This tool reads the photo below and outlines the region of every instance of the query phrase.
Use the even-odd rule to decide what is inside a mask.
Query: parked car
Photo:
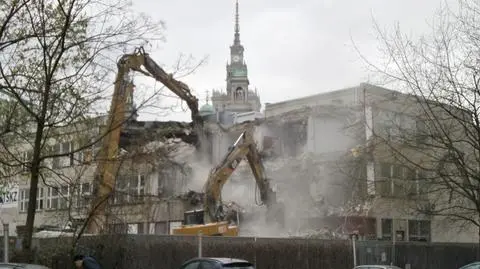
[[[32,264],[11,263],[10,263],[0,263],[0,269],[50,269],[47,267],[42,265]]]
[[[463,266],[458,269],[480,269],[480,262],[476,261],[478,262],[473,262]]]
[[[354,269],[402,269],[402,268],[392,265],[358,265],[360,266],[355,266]],[[476,267],[475,269],[477,269]]]
[[[234,258],[216,258],[202,257],[200,258],[194,258],[189,260],[182,264],[181,269],[222,269],[226,268],[231,269],[254,269],[254,265],[248,261]]]

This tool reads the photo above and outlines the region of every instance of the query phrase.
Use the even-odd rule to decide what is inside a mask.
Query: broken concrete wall
[[[349,135],[346,127],[353,122],[344,114],[333,117],[331,112],[332,107],[315,109],[310,108],[297,110],[267,120],[256,128],[255,137],[259,150],[271,152],[264,158],[264,164],[267,170],[267,176],[272,179],[272,187],[278,191],[279,199],[285,202],[287,209],[287,226],[289,232],[294,233],[296,230],[310,228],[311,219],[328,214],[328,207],[341,205],[348,196],[343,187],[346,177],[338,171],[338,160],[357,141]],[[211,156],[198,156],[195,147],[177,139],[176,149],[168,151],[175,164],[152,170],[152,189],[157,190],[156,196],[166,198],[174,196],[187,203],[187,207],[177,207],[176,210],[184,210],[188,207],[198,207],[202,205],[188,203],[190,198],[176,195],[191,191],[202,192],[210,170],[224,157],[229,147],[238,137],[242,130],[227,132],[215,124],[207,126],[210,136]],[[237,169],[225,186],[222,193],[224,201],[234,201],[247,209],[257,211],[259,223],[241,226],[248,231],[247,227],[255,227],[249,233],[266,235],[265,231],[270,230],[271,236],[280,235],[280,231],[276,231],[264,225],[264,209],[258,206],[260,200],[254,179],[246,160]],[[179,211],[168,216],[184,214]]]
[[[287,231],[276,231],[271,227],[266,227],[264,221],[264,209],[258,206],[259,198],[254,178],[247,163],[243,162],[234,173],[223,189],[223,200],[232,200],[249,210],[257,212],[257,219],[255,223],[243,223],[242,230],[257,234],[273,236],[311,228],[312,220],[330,214],[332,207],[342,207],[351,197],[352,188],[348,185],[349,176],[343,171],[342,163],[344,156],[349,153],[351,148],[362,141],[362,136],[357,134],[358,130],[352,132],[352,128],[360,122],[361,116],[356,110],[332,109],[332,107],[313,108],[297,110],[268,119],[262,124],[256,127],[255,136],[259,149],[263,151],[270,151],[270,154],[264,154],[264,163],[267,175],[271,180],[272,187],[277,191],[279,200],[283,201],[286,207]],[[317,223],[318,228],[324,227],[322,223]],[[342,110],[342,114],[336,114],[331,111],[338,113]]]

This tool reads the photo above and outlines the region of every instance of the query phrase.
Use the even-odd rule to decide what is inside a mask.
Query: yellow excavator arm
[[[136,48],[133,54],[124,54],[117,63],[118,71],[114,85],[114,91],[105,132],[101,147],[97,157],[97,165],[95,175],[95,180],[96,186],[89,216],[87,216],[87,223],[86,228],[88,233],[96,234],[102,232],[105,228],[105,209],[107,202],[114,190],[116,176],[115,175],[118,168],[118,161],[117,157],[119,149],[120,136],[122,127],[126,121],[126,109],[128,97],[131,96],[134,87],[129,75],[131,71],[137,71],[147,76],[152,77],[164,85],[184,101],[185,101],[190,109],[192,121],[198,135],[202,134],[201,127],[203,123],[198,107],[198,100],[191,92],[190,88],[185,84],[173,78],[171,74],[167,74],[161,67],[152,60],[148,54],[144,52],[143,48]],[[143,66],[146,71],[141,68]]]
[[[185,216],[186,220],[184,226],[173,230],[175,234],[197,234],[199,231],[206,235],[221,235],[236,236],[238,233],[236,225],[233,227],[226,221],[227,215],[225,211],[221,196],[222,190],[224,185],[244,158],[246,158],[254,176],[257,185],[260,191],[260,197],[262,202],[267,208],[267,222],[271,224],[276,223],[283,227],[284,223],[284,209],[283,204],[277,202],[276,195],[270,185],[270,181],[265,174],[265,170],[255,143],[253,135],[253,126],[248,124],[246,129],[231,146],[222,160],[216,167],[211,170],[207,181],[204,186],[204,206],[202,211],[196,211],[186,212]],[[199,219],[200,216],[196,213],[203,213],[203,220]]]

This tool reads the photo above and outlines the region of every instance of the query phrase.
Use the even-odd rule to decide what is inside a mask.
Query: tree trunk
[[[33,156],[31,165],[30,170],[31,173],[30,182],[29,199],[28,204],[26,224],[26,232],[25,237],[23,240],[23,250],[31,250],[31,246],[34,229],[34,223],[35,219],[37,194],[39,178],[40,170],[40,156],[44,125],[44,121],[40,121],[37,123],[37,127],[34,145]]]

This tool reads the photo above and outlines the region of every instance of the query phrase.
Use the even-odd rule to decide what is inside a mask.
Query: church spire
[[[235,28],[234,41],[234,45],[240,45],[240,34],[239,17],[239,7],[238,0],[236,0],[235,18]]]

